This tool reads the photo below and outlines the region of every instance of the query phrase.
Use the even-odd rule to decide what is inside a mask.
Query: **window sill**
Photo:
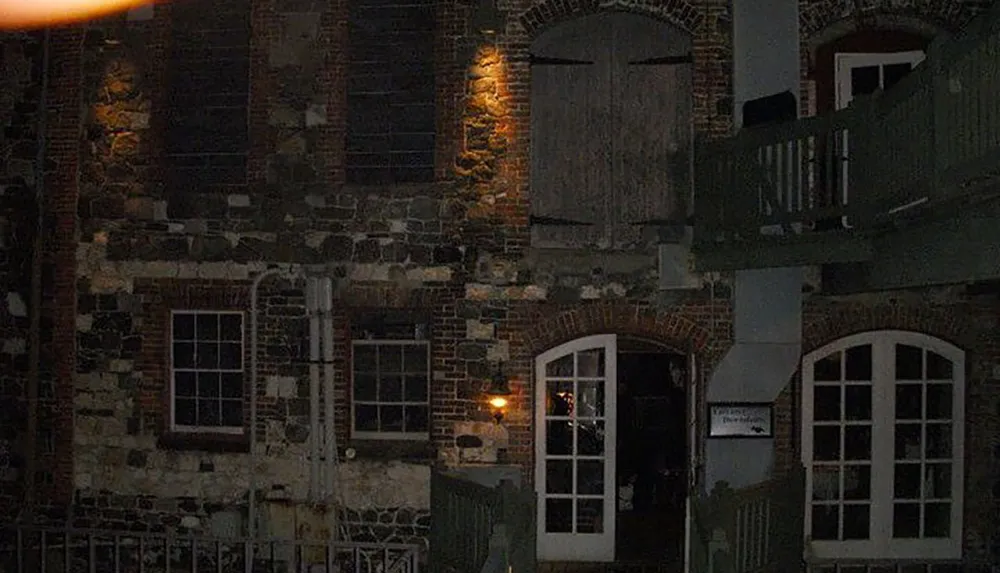
[[[437,451],[435,446],[431,441],[399,440],[355,439],[350,441],[340,449],[340,456],[345,459],[344,453],[348,447],[354,450],[357,459],[392,461],[404,461],[428,463],[433,463],[437,457]]]
[[[195,451],[201,451],[211,453],[249,453],[249,436],[245,434],[203,433],[169,432],[161,435],[158,440],[157,447],[164,450]]]

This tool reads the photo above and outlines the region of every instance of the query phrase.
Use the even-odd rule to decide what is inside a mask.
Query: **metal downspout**
[[[259,287],[266,278],[283,274],[291,278],[297,277],[298,273],[291,269],[287,270],[273,268],[264,271],[257,275],[251,284],[250,295],[251,330],[250,335],[250,408],[249,453],[248,522],[247,526],[248,538],[245,547],[244,569],[246,573],[252,573],[253,567],[254,543],[257,532],[256,500],[257,478],[256,471],[257,413],[258,365]]]

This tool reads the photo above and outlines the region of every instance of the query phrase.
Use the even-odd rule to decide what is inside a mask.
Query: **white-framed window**
[[[171,312],[170,337],[170,424],[171,430],[182,432],[244,433],[244,313],[237,311],[176,310]]]
[[[429,367],[429,343],[425,340],[356,340],[352,344],[352,436],[364,439],[393,439],[424,440],[429,439],[430,424],[429,391],[430,372]]]
[[[836,108],[840,109],[847,107],[855,96],[870,94],[879,89],[885,90],[891,87],[906,75],[924,59],[925,55],[922,50],[886,53],[835,53]]]
[[[806,487],[805,535],[814,559],[960,559],[962,546],[964,399],[965,368],[963,351],[948,343],[922,334],[900,331],[876,331],[849,336],[808,354],[803,358],[802,425],[802,460],[807,472]]]

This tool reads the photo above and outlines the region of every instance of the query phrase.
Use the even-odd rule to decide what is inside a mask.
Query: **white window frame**
[[[176,398],[175,375],[176,371],[198,372],[241,373],[243,377],[243,388],[241,398],[246,409],[246,387],[245,356],[247,351],[246,342],[246,317],[244,311],[216,310],[171,310],[169,318],[169,384],[170,392],[169,397],[170,421],[169,425],[171,432],[185,433],[241,435],[246,434],[246,416],[245,412],[240,426],[201,426],[177,425],[176,420]],[[240,325],[240,367],[236,369],[176,368],[174,357],[174,345],[175,339],[173,330],[175,315],[192,315],[197,321],[197,316],[206,314],[220,315],[239,315],[241,320]]]
[[[848,106],[852,100],[851,72],[853,68],[873,66],[879,66],[880,72],[880,86],[884,85],[884,79],[882,67],[895,64],[908,63],[915,67],[924,60],[925,54],[922,50],[911,51],[882,53],[835,53],[834,81],[836,90],[835,101],[836,109],[842,109]]]
[[[352,437],[360,439],[389,440],[429,441],[431,425],[431,359],[430,344],[428,340],[412,339],[369,339],[365,340],[354,340],[351,344],[351,364],[350,368],[351,394],[351,425]],[[384,402],[377,400],[357,400],[354,394],[355,358],[355,350],[360,346],[423,346],[427,354],[426,361],[427,399],[422,402],[407,401],[391,402]],[[426,406],[428,414],[428,430],[420,432],[395,432],[373,431],[359,431],[356,427],[356,407],[358,403],[370,405]]]
[[[805,552],[807,558],[817,561],[851,559],[866,560],[949,560],[960,559],[962,554],[964,486],[965,378],[965,352],[942,340],[916,332],[887,330],[862,333],[840,339],[804,356],[802,366],[802,395],[801,458],[806,470],[806,485],[804,531],[807,542]],[[870,540],[831,541],[811,540],[812,465],[814,366],[817,361],[833,353],[864,344],[872,344],[872,435]],[[896,344],[906,344],[935,352],[953,362],[951,514],[951,538],[892,539],[891,535],[893,514],[895,397],[894,349]]]

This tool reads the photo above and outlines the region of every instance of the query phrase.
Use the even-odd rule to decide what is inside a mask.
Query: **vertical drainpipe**
[[[50,45],[50,28],[45,28],[42,43],[41,82],[38,106],[35,176],[35,200],[36,216],[32,250],[29,335],[30,339],[29,369],[26,389],[27,409],[25,452],[26,464],[24,478],[24,498],[29,520],[34,518],[37,462],[38,410],[38,400],[41,372],[41,350],[42,274],[42,260],[44,255],[45,217],[45,188],[46,132],[47,128]]]
[[[310,380],[309,389],[310,400],[309,405],[310,430],[309,439],[310,474],[309,479],[309,501],[314,502],[319,498],[320,432],[319,425],[320,373],[319,366],[321,341],[320,336],[320,319],[319,315],[320,297],[319,279],[311,277],[306,282],[306,304],[309,323],[309,376]]]
[[[273,276],[284,274],[291,278],[297,277],[297,273],[293,270],[286,271],[276,268],[272,268],[264,271],[257,275],[252,283],[250,291],[250,315],[251,321],[250,344],[250,408],[249,453],[248,458],[249,470],[247,542],[245,546],[244,568],[246,573],[252,573],[253,568],[254,540],[257,534],[256,497],[257,482],[256,467],[257,419],[258,364],[259,288],[264,279]]]
[[[335,538],[337,526],[336,518],[338,509],[334,501],[334,486],[336,478],[335,474],[338,454],[336,443],[334,377],[333,363],[334,357],[333,334],[334,334],[332,309],[333,303],[333,295],[332,278],[324,277],[319,282],[322,328],[323,382],[324,416],[324,458],[324,498],[327,508],[327,519],[330,538]]]

